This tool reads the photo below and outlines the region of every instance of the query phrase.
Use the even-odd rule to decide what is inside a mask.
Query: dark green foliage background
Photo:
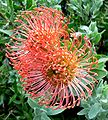
[[[9,60],[5,57],[5,53],[6,49],[5,44],[9,42],[10,38],[9,36],[12,34],[11,30],[16,27],[14,21],[18,13],[19,15],[21,11],[27,10],[31,10],[36,7],[43,6],[51,7],[62,11],[67,17],[71,16],[70,18],[70,22],[69,26],[70,28],[74,28],[76,31],[80,31],[91,39],[92,44],[94,44],[96,48],[98,54],[102,54],[108,56],[108,1],[106,0],[53,0],[0,0],[0,120],[80,120],[84,120],[89,119],[88,115],[84,113],[79,113],[79,115],[76,114],[85,107],[84,106],[83,104],[82,107],[76,107],[73,109],[66,110],[62,112],[59,114],[56,113],[59,111],[55,111],[56,115],[51,115],[47,114],[50,112],[44,112],[45,109],[37,107],[35,108],[36,105],[28,100],[28,98],[24,91],[22,90],[20,80],[19,82],[20,77],[15,70],[13,70],[11,65],[9,64]],[[108,82],[108,76],[104,77],[104,81]],[[87,104],[91,105],[91,98],[88,102]],[[108,71],[108,64],[106,61],[106,68]],[[94,98],[95,100],[98,93],[92,97]],[[104,98],[108,100],[108,99],[108,95]],[[103,97],[98,98],[102,100]],[[78,116],[82,114],[84,116]],[[103,87],[98,87],[102,88],[103,90]],[[104,89],[107,90],[108,92],[108,89]],[[107,118],[104,119],[107,120]]]

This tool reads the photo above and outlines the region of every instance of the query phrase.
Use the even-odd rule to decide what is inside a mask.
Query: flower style
[[[10,59],[11,63],[21,76],[21,80],[25,91],[30,94],[33,99],[37,98],[40,105],[44,105],[51,108],[55,107],[55,109],[62,108],[64,109],[69,108],[74,108],[75,105],[79,105],[81,100],[86,98],[91,95],[94,87],[94,83],[98,81],[94,78],[97,74],[93,72],[98,62],[96,58],[94,57],[93,48],[89,40],[86,36],[82,39],[81,35],[77,36],[76,33],[70,32],[69,33],[67,25],[65,22],[65,18],[60,11],[55,10],[50,8],[40,7],[42,8],[37,8],[31,11],[24,12],[20,15],[16,21],[20,24],[15,31],[12,37],[13,39],[11,43],[7,45],[7,57]]]

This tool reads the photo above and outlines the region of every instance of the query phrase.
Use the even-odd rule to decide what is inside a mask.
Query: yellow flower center
[[[49,57],[50,59],[47,65],[46,64],[47,75],[47,79],[50,83],[54,85],[54,86],[58,84],[60,85],[61,83],[65,85],[67,85],[69,81],[70,83],[74,78],[78,65],[77,57],[71,53],[66,49],[62,49],[62,53],[61,51],[58,51],[50,56]]]

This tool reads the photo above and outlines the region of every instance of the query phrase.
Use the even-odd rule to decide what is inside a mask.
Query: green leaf
[[[105,64],[104,62],[99,62],[101,63],[98,63],[97,69],[104,70]]]
[[[41,107],[36,103],[36,101],[30,98],[29,97],[27,101],[28,103],[32,109]]]
[[[42,112],[41,116],[41,120],[51,120],[47,115],[45,112]]]
[[[101,33],[97,33],[95,37],[95,43],[98,43],[100,41],[101,37]]]
[[[85,115],[89,112],[89,108],[84,108],[84,109],[77,113],[77,115]]]
[[[96,27],[96,22],[91,22],[88,28],[88,26],[82,26],[82,25],[77,29],[79,29],[79,33],[80,32],[84,35],[86,35],[89,39],[90,37],[91,42],[95,44],[99,44],[97,43],[99,42],[101,38],[101,34],[104,32],[99,33],[98,30],[97,25]]]
[[[89,27],[85,26],[83,26],[81,25],[79,29],[79,31],[83,32],[85,34],[89,32]]]
[[[97,69],[104,70],[106,70],[104,68],[106,67],[105,62],[108,61],[108,56],[102,55],[98,55],[100,54],[96,55],[96,57],[98,60],[98,62]]]
[[[9,30],[6,30],[0,29],[0,33],[1,32],[10,36],[14,33]]]
[[[1,94],[0,97],[0,105],[2,105],[4,101],[4,94]]]
[[[15,102],[13,103],[20,105],[21,103],[21,101],[17,100],[16,100],[12,102]]]
[[[59,5],[55,5],[54,8],[58,10],[61,10],[61,6]]]
[[[34,108],[34,112],[35,116],[41,115],[40,114],[40,112],[43,112],[39,110],[41,109],[37,108]]]
[[[106,56],[107,57],[103,57],[98,60],[99,63],[102,62],[106,63],[104,62],[108,61],[108,57]]]
[[[103,88],[103,93],[102,93],[105,98],[106,96],[108,102],[108,83],[107,85],[104,85]]]
[[[29,9],[32,5],[32,1],[34,0],[25,0],[26,8],[27,9]]]
[[[16,100],[17,95],[15,93],[10,99],[8,104],[10,104],[14,101]]]
[[[100,111],[101,109],[101,105],[98,103],[94,103],[96,104],[92,105],[90,111],[89,110],[88,115],[89,119],[91,119],[95,118]]]
[[[9,8],[10,20],[12,23],[14,19],[14,12],[13,1],[11,0],[7,0],[7,5]]]
[[[81,100],[81,106],[84,108],[89,108],[90,105],[89,104],[87,100]]]
[[[47,115],[46,113],[37,108],[34,108],[34,112],[35,116],[34,116],[33,120],[51,120]]]
[[[38,116],[34,116],[33,120],[52,120],[44,113]]]
[[[56,115],[64,111],[64,109],[61,109],[53,110],[50,108],[45,108],[44,106],[40,106],[35,102],[37,101],[30,99],[32,98],[28,98],[28,101],[27,101],[31,108],[34,108],[32,109],[36,108],[40,109],[42,111],[46,112],[47,115]]]
[[[43,109],[47,111],[47,115],[56,115],[64,111],[64,109],[61,109],[53,110],[50,108],[45,108]]]
[[[13,9],[13,1],[11,0],[7,0],[7,5],[11,8],[9,9]]]
[[[96,26],[96,22],[91,22],[91,24],[89,26],[89,30],[96,32],[98,32],[98,30]]]
[[[94,77],[98,80],[99,80],[106,76],[107,75],[107,71],[104,69],[102,70],[98,69],[94,69],[96,70],[91,70],[94,72],[98,74],[99,75]]]

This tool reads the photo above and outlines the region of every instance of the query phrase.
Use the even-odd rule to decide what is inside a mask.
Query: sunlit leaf
[[[10,30],[6,30],[0,29],[0,32],[6,34],[10,36],[13,34]]]

